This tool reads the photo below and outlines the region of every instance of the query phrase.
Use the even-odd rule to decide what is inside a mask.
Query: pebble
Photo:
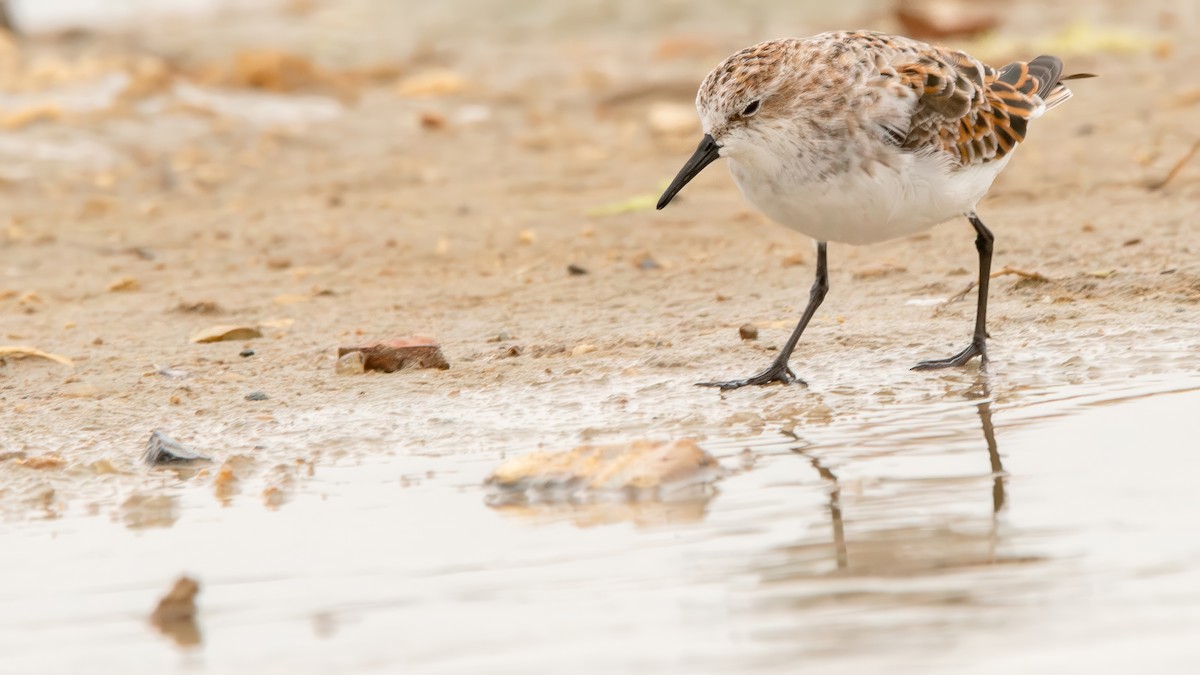
[[[156,370],[155,373],[162,376],[172,379],[182,379],[186,378],[191,374],[187,371],[182,369],[167,367],[161,367],[155,366]]]
[[[250,357],[255,355],[255,351],[252,349],[245,349],[239,352],[239,356],[245,358]]]
[[[644,255],[636,263],[639,269],[646,271],[661,269],[661,264],[650,255]]]
[[[153,466],[186,464],[194,462],[207,462],[212,460],[208,457],[200,454],[190,447],[181,443],[168,435],[162,429],[157,429],[152,432],[142,457],[144,463]]]
[[[447,121],[444,115],[433,111],[424,111],[419,116],[419,122],[421,127],[427,130],[439,130],[444,129],[447,125]]]
[[[740,326],[738,330],[740,338],[743,340],[756,340],[758,337],[758,327],[748,323]]]
[[[248,401],[262,401],[269,400],[269,396],[265,392],[259,391],[255,391],[248,394],[243,398]]]
[[[446,369],[450,367],[438,344],[429,338],[413,337],[395,338],[361,346],[338,347],[338,359],[350,353],[359,351],[364,356],[364,369],[390,373],[406,368],[427,368]]]
[[[567,268],[569,275],[574,276],[579,276],[588,274],[588,270],[576,264],[569,264]]]

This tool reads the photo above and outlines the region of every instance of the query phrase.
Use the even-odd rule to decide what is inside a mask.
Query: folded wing
[[[1060,83],[1062,63],[1056,56],[1040,56],[1029,62],[1012,62],[998,71],[961,52],[936,47],[894,65],[900,83],[918,95],[908,130],[900,145],[917,152],[941,152],[953,163],[962,168],[999,160],[1007,156],[1025,139],[1028,122],[1071,97],[1070,91]]]

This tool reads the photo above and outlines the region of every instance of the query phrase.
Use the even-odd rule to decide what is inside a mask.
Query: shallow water
[[[394,672],[398,665],[426,672],[535,671],[745,672],[786,670],[800,661],[823,672],[858,672],[906,663],[916,672],[1031,672],[1102,667],[1122,672],[1148,664],[1175,673],[1200,655],[1191,636],[1200,626],[1200,540],[1194,537],[1194,476],[1200,469],[1189,415],[1200,407],[1200,380],[1157,377],[1069,392],[1029,405],[997,405],[987,396],[894,411],[843,424],[706,444],[734,472],[707,501],[549,510],[492,509],[478,484],[494,464],[487,457],[402,455],[315,469],[286,502],[267,509],[255,495],[235,496],[227,507],[181,478],[162,507],[138,518],[80,514],[4,526],[0,566],[0,672],[78,672],[100,668],[125,672]],[[177,571],[200,579],[200,647],[178,647],[146,624],[147,614]]]

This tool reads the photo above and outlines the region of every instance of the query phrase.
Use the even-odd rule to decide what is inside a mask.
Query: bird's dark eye
[[[742,112],[742,116],[750,116],[756,113],[759,109],[761,101],[759,100],[754,100],[745,107]]]

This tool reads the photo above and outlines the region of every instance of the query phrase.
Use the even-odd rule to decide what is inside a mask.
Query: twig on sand
[[[1003,276],[1014,275],[1034,281],[1043,282],[1051,282],[1050,278],[1045,276],[1038,272],[1032,272],[1015,268],[1006,266],[1000,270],[992,273],[989,278],[995,278]],[[937,306],[934,311],[935,315],[939,314],[948,306],[963,299],[978,285],[977,281],[971,281],[964,290],[948,298]]]
[[[1184,167],[1200,150],[1200,138],[1193,143],[1193,144],[1186,154],[1179,160],[1176,163],[1161,181],[1152,182],[1147,186],[1149,190],[1154,191],[1162,189],[1181,172]]]

